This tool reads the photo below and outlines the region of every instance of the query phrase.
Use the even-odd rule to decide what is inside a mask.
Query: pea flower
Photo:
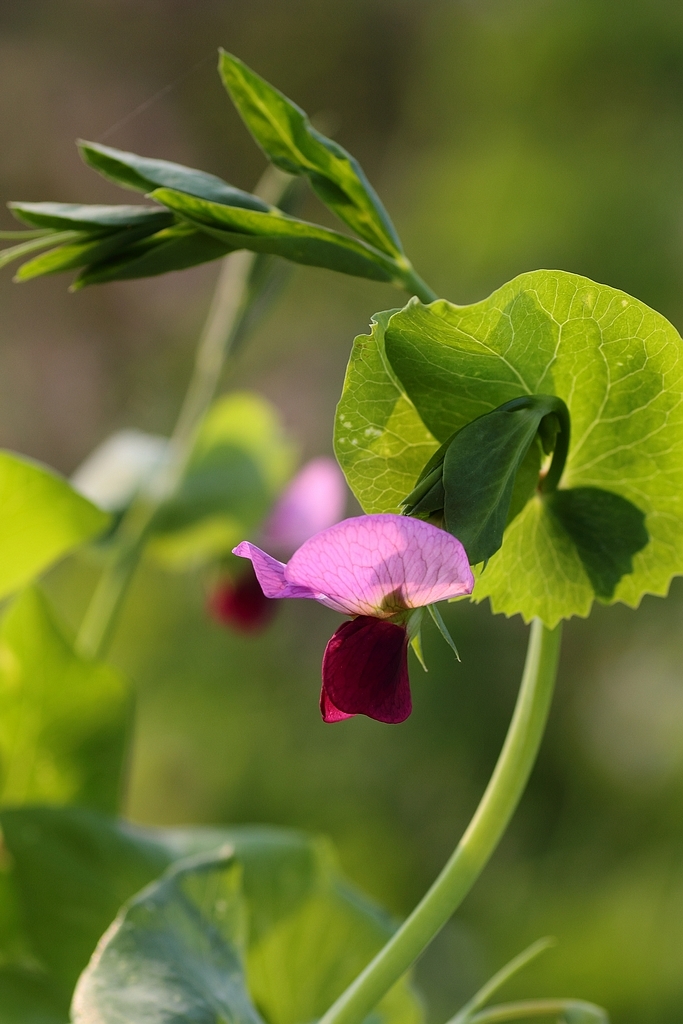
[[[347,519],[319,533],[304,542],[285,565],[246,540],[234,548],[234,554],[251,560],[259,582],[267,598],[310,598],[353,618],[338,627],[326,646],[322,667],[321,711],[324,722],[335,722],[360,713],[387,724],[404,721],[412,711],[407,654],[409,641],[407,623],[412,610],[472,592],[474,581],[463,546],[455,537],[426,522],[393,514],[376,514]]]
[[[333,458],[319,457],[311,460],[296,474],[277,501],[261,532],[262,543],[286,559],[310,537],[339,521],[343,515],[347,497],[346,486],[340,468]],[[275,613],[276,605],[262,590],[251,566],[235,577],[225,576],[211,594],[208,603],[209,611],[217,621],[243,632],[257,632],[267,626]]]

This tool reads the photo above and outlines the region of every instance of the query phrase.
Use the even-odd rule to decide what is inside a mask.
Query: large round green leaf
[[[401,490],[407,493],[416,478],[422,453],[427,456],[452,432],[515,397],[526,394],[555,394],[568,404],[573,434],[561,488],[598,488],[624,498],[645,514],[649,543],[633,557],[633,571],[623,575],[611,598],[635,607],[645,593],[666,594],[672,576],[683,572],[683,342],[674,327],[655,311],[621,291],[560,271],[536,271],[516,278],[482,302],[462,308],[441,300],[425,307],[413,300],[405,309],[378,319],[372,337],[357,338],[337,416],[336,451],[351,485],[366,511],[395,511]],[[490,598],[493,611],[539,617],[552,628],[561,618],[589,614],[596,593],[577,546],[548,501],[537,493],[507,528],[502,547],[478,576],[473,599]]]

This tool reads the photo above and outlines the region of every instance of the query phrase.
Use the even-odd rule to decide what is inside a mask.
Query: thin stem
[[[119,527],[120,541],[109,565],[102,573],[84,617],[76,639],[77,650],[85,657],[101,658],[109,645],[128,589],[144,549],[150,525],[158,508],[174,491],[182,478],[193,450],[196,434],[216,391],[222,371],[238,333],[245,307],[248,279],[257,254],[238,250],[223,259],[210,309],[198,345],[193,374],[174,430],[169,443],[169,458],[147,492],[134,501]],[[268,201],[276,202],[290,178],[273,168],[268,168],[255,191]]]
[[[434,301],[439,298],[438,294],[432,290],[426,282],[417,274],[412,265],[406,257],[396,261],[399,265],[401,269],[400,284],[406,291],[417,296],[421,302],[426,304]]]
[[[524,1020],[540,1017],[560,1017],[568,1011],[578,1011],[588,1019],[607,1022],[606,1014],[599,1006],[582,1000],[570,999],[538,999],[512,1002],[491,1007],[469,1018],[469,1024],[500,1024],[505,1021]]]
[[[360,1024],[380,1000],[410,967],[446,923],[474,884],[500,840],[521,797],[536,757],[547,719],[557,668],[561,636],[561,625],[550,631],[536,618],[531,626],[528,650],[518,698],[508,732],[495,769],[476,812],[452,856],[426,895],[385,946],[320,1020],[319,1024]]]
[[[447,1024],[464,1024],[491,999],[494,994],[511,978],[542,953],[554,945],[556,940],[550,937],[545,937],[535,942],[515,957],[493,976],[462,1008]]]

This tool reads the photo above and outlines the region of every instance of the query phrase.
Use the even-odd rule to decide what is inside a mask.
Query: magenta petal
[[[368,616],[359,616],[351,621],[343,623],[331,637],[324,654],[322,670],[324,695],[333,709],[346,715],[362,714],[384,723],[400,723],[410,715],[412,709],[407,660],[408,637],[405,627]],[[325,710],[321,696],[321,708],[325,718]]]
[[[320,697],[320,710],[324,723],[333,723],[350,718],[355,716],[341,711],[334,706],[323,684]]]

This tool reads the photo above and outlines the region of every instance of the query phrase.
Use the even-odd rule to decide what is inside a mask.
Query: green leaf
[[[335,453],[351,487],[367,513],[401,512],[401,502],[412,488],[426,463],[440,444],[422,422],[407,394],[389,366],[384,349],[384,331],[393,311],[376,314],[372,319],[371,334],[357,337],[354,343],[335,420]]]
[[[440,634],[452,650],[458,662],[461,661],[458,650],[438,609],[437,605],[433,604],[428,606],[428,610]]]
[[[2,250],[0,250],[0,269],[24,256],[57,243],[77,242],[87,237],[84,233],[72,231],[51,231],[46,234],[42,232],[39,238],[33,238]]]
[[[345,223],[374,247],[394,257],[402,254],[401,243],[388,215],[357,161],[340,146],[314,129],[303,111],[234,56],[220,50],[219,69],[223,82],[246,126],[269,159],[284,171],[296,175],[306,175],[322,201]]]
[[[644,513],[650,542],[633,556],[633,572],[622,577],[611,598],[635,607],[645,593],[666,594],[672,576],[683,571],[683,347],[678,333],[660,314],[622,292],[561,271],[538,271],[518,277],[480,303],[459,308],[441,300],[425,307],[414,302],[389,318],[384,347],[391,369],[380,378],[384,388],[393,377],[398,380],[428,430],[440,441],[479,416],[522,394],[554,394],[569,406],[573,437],[562,482],[563,488],[597,487],[622,497]],[[596,592],[575,543],[542,496],[537,493],[508,525],[502,546],[476,581],[474,600],[490,599],[494,612],[521,613],[526,621],[537,615],[551,628],[562,618],[589,614]],[[366,510],[390,511],[391,504],[378,509],[374,491],[355,476],[348,479]],[[362,445],[362,434],[353,423],[344,430],[344,449]],[[387,463],[386,483],[392,484],[404,470],[400,458]],[[417,430],[405,442],[422,437]]]
[[[31,460],[0,450],[0,599],[24,585],[69,551],[98,535],[107,527],[110,517],[81,496],[61,477],[49,469]]]
[[[645,515],[633,504],[617,494],[593,487],[583,487],[558,491],[547,498],[549,509],[562,525],[574,543],[584,568],[599,599],[610,601],[622,577],[633,572],[633,557],[647,545],[649,537],[645,524]]]
[[[554,458],[542,485],[553,489],[561,476],[569,443],[569,415],[563,402],[553,396],[531,395],[514,399],[479,417],[455,432],[429,461],[413,491],[403,502],[405,514],[427,519],[436,515],[444,521],[445,529],[461,541],[472,564],[486,562],[501,546],[519,471],[544,423],[551,419],[562,426],[553,434]]]
[[[166,187],[218,203],[254,210],[267,211],[269,205],[256,196],[231,186],[217,176],[168,161],[143,157],[95,143],[79,141],[79,150],[85,162],[108,179],[125,188],[148,193],[159,187]]]
[[[123,903],[165,870],[172,858],[162,846],[131,826],[83,808],[17,807],[0,810],[0,818],[5,842],[12,856],[13,870],[28,935],[33,951],[50,971],[60,989],[69,998],[80,973],[87,964],[99,938],[111,923]]]
[[[128,688],[116,670],[105,664],[80,659],[55,622],[45,600],[36,589],[27,589],[11,604],[0,625],[0,801],[5,804],[32,802],[65,803],[74,801],[108,810],[117,807],[126,725],[129,713]]]
[[[89,239],[61,245],[21,265],[15,276],[15,282],[21,282],[43,276],[81,267],[108,259],[139,240],[145,238],[156,230],[154,226],[144,224],[125,228],[94,240]]]
[[[150,196],[190,223],[233,248],[245,248],[255,252],[268,253],[302,264],[323,267],[347,274],[387,282],[398,281],[399,275],[394,261],[365,243],[328,229],[288,216],[275,207],[263,212],[226,206],[193,197],[184,193],[161,187]]]
[[[99,948],[97,959],[81,977],[74,996],[72,1017],[75,1024],[96,1019],[104,1024],[146,1024],[150,1021],[205,1024],[209,1021],[228,1021],[232,1024],[263,1024],[248,995],[241,958],[246,911],[241,892],[241,868],[228,851],[192,859],[175,866],[126,905]]]
[[[242,889],[248,908],[249,931],[246,955],[248,985],[251,998],[271,1024],[296,1024],[319,1017],[384,943],[394,929],[391,920],[341,878],[328,843],[291,830],[259,826],[221,828],[143,829],[82,809],[17,808],[0,812],[7,845],[11,852],[29,935],[36,953],[64,983],[86,965],[89,956],[122,902],[176,861],[231,844],[242,869]],[[389,994],[372,1017],[381,1024],[419,1024],[422,1008],[405,978]],[[89,971],[98,970],[96,960]]]
[[[166,211],[155,206],[117,205],[112,206],[72,204],[46,202],[34,203],[12,202],[7,205],[16,218],[30,225],[61,230],[67,229],[90,232],[94,231],[105,233],[123,228],[145,225],[156,230],[172,225],[174,218]]]
[[[0,968],[0,1024],[66,1024],[69,1013],[69,1003],[62,993],[56,990],[50,978],[41,971],[22,967],[6,966]]]
[[[237,392],[219,399],[211,408],[200,430],[185,477],[176,493],[159,511],[152,525],[153,538],[150,544],[150,553],[171,565],[179,567],[201,563],[228,552],[242,539],[251,534],[267,515],[275,498],[289,478],[294,467],[295,455],[293,448],[285,438],[277,413],[271,404],[257,394]]]
[[[138,242],[111,258],[92,263],[78,276],[71,290],[75,291],[88,285],[153,276],[183,269],[220,258],[239,247],[217,239],[185,223],[174,225]]]

